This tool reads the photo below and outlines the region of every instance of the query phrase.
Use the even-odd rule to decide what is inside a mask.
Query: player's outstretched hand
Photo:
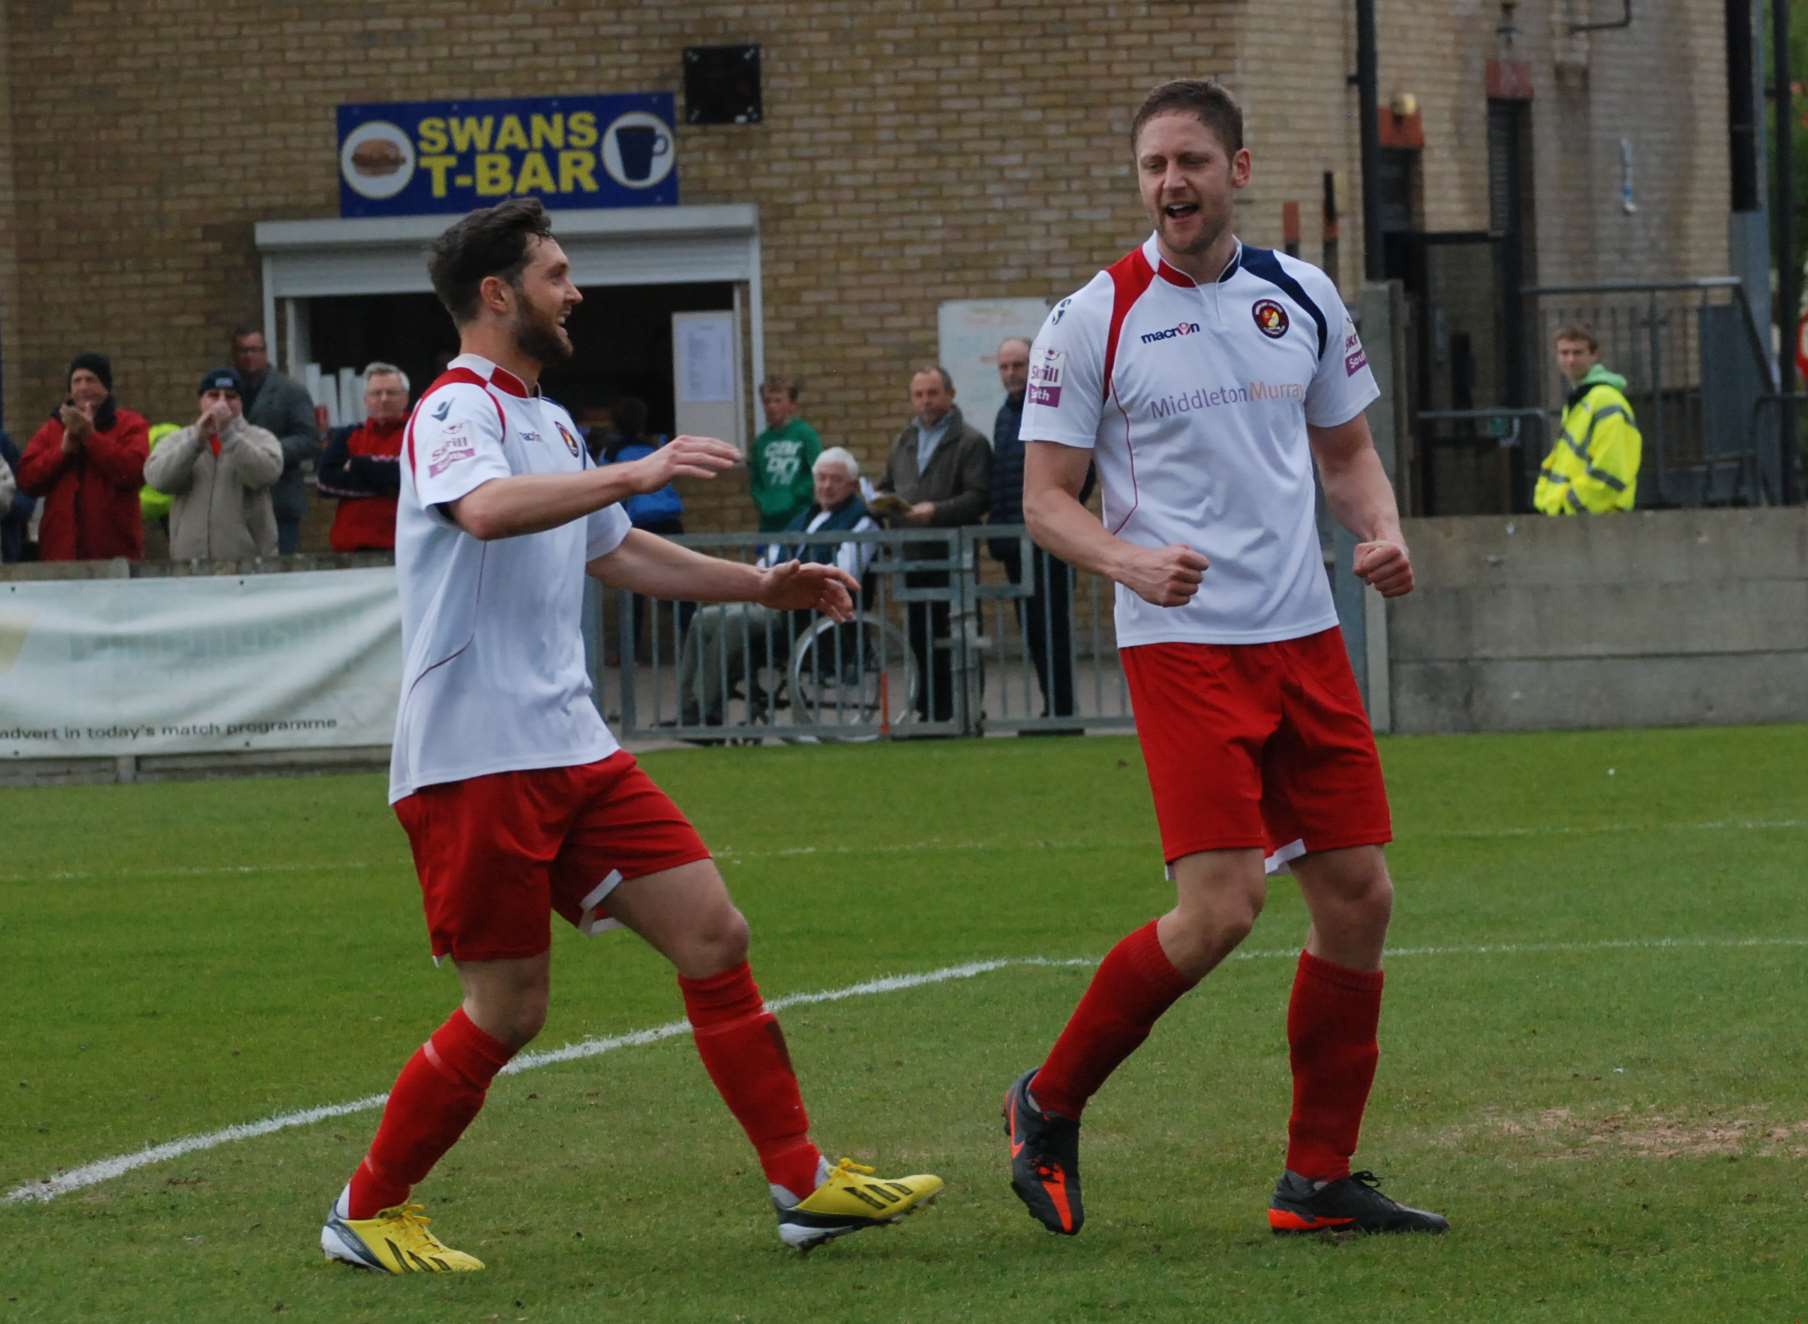
[[[1384,540],[1359,543],[1354,550],[1353,573],[1388,598],[1406,595],[1414,586],[1414,574],[1409,551],[1403,543]]]
[[[1193,548],[1178,543],[1157,549],[1139,548],[1134,553],[1126,571],[1119,580],[1150,604],[1165,607],[1184,606],[1195,595],[1210,564],[1208,558]]]
[[[834,566],[790,560],[763,571],[761,588],[756,601],[761,605],[777,610],[815,609],[839,622],[852,619],[852,595],[858,592],[858,582],[844,571]]]
[[[713,438],[682,435],[672,439],[648,456],[629,465],[631,483],[637,493],[651,493],[663,487],[674,479],[684,477],[709,478],[732,467],[742,459],[741,452],[729,443]]]

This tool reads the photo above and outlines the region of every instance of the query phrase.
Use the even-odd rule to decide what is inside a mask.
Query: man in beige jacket
[[[276,555],[277,533],[270,488],[284,470],[281,444],[274,434],[244,420],[239,373],[227,367],[207,372],[199,386],[201,412],[195,423],[164,439],[144,466],[147,485],[173,497],[169,530],[171,560],[239,560]]]

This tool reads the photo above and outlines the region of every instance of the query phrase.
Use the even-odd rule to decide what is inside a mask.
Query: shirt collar
[[[1144,257],[1156,274],[1173,284],[1191,288],[1199,284],[1161,257],[1157,236],[1153,231],[1143,246]],[[1241,239],[1237,238],[1232,256],[1217,278],[1217,284],[1226,281],[1239,270],[1244,249]]]
[[[463,368],[476,374],[505,394],[521,398],[531,398],[541,394],[537,386],[531,390],[517,376],[484,357],[466,352],[456,357],[448,364],[448,368]]]

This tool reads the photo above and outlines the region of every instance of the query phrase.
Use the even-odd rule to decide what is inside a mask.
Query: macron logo
[[[1182,322],[1173,327],[1156,332],[1145,334],[1140,337],[1142,343],[1149,344],[1167,340],[1176,337],[1197,333],[1202,329],[1198,323]]]

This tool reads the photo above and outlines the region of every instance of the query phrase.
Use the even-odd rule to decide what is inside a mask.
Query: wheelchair
[[[860,741],[876,739],[914,720],[920,676],[905,631],[873,612],[859,612],[846,622],[800,613],[807,623],[788,633],[788,647],[773,649],[774,657],[754,663],[729,698],[745,701],[749,725],[769,725],[771,734],[789,743]]]

